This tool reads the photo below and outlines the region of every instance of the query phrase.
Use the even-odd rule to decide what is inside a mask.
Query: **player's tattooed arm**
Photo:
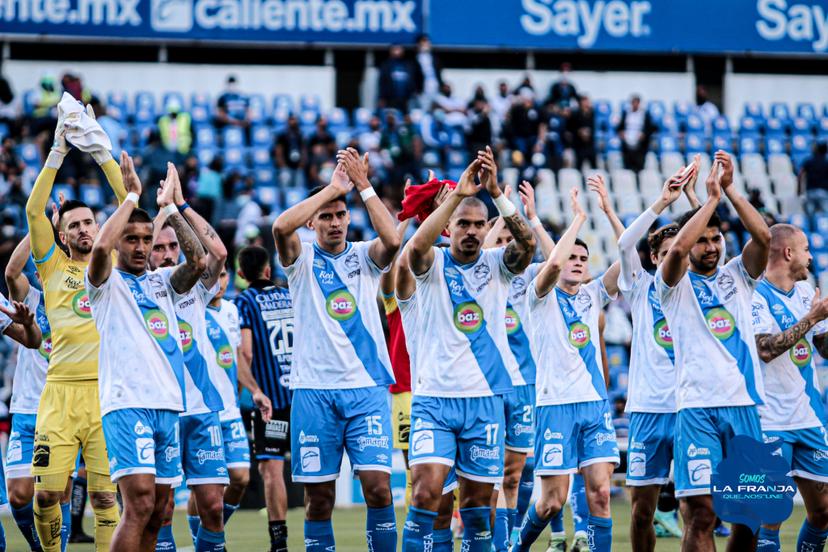
[[[783,332],[775,334],[759,334],[755,336],[757,351],[760,358],[763,362],[769,362],[791,349],[796,343],[806,335],[813,325],[811,321],[803,319]]]
[[[167,219],[174,230],[181,250],[185,257],[185,262],[175,268],[170,277],[170,281],[173,288],[177,293],[182,294],[187,292],[194,287],[207,268],[207,255],[200,241],[192,228],[180,213],[173,213]]]
[[[513,241],[508,244],[504,253],[504,263],[511,272],[517,274],[522,273],[531,261],[535,251],[536,239],[528,224],[511,204],[500,189],[497,179],[497,167],[492,150],[488,145],[484,151],[478,151],[477,159],[481,164],[480,180],[496,204],[505,200],[505,206],[509,208],[512,212],[502,211],[500,217],[513,236]],[[498,206],[499,212],[502,207]]]
[[[216,283],[227,258],[227,249],[212,226],[194,209],[187,207],[182,213],[185,219],[191,226],[207,253],[206,268],[201,277],[205,286],[209,289]],[[178,173],[175,169],[171,174],[174,187],[174,201],[179,210],[185,203]]]
[[[709,175],[706,181],[706,185],[708,197],[704,204],[687,222],[678,233],[668,251],[660,268],[663,281],[667,286],[674,287],[687,272],[687,260],[690,250],[706,230],[708,222],[715,211],[721,198],[722,188],[720,172],[722,162],[717,158],[713,164]]]
[[[106,282],[112,271],[112,252],[116,244],[121,238],[131,215],[138,206],[132,200],[121,203],[117,210],[113,213],[101,228],[94,241],[89,264],[87,270],[87,277],[90,284],[97,287]],[[120,159],[120,169],[122,173],[122,178],[128,192],[140,195],[142,191],[142,185],[134,167],[133,159],[123,150]]]

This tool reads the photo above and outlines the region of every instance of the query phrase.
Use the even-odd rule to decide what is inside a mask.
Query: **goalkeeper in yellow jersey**
[[[89,494],[95,516],[96,551],[107,550],[119,518],[114,486],[111,482],[101,418],[98,385],[99,338],[84,285],[84,275],[98,228],[92,210],[82,202],[74,200],[65,201],[59,210],[58,235],[69,254],[56,244],[52,225],[45,213],[57,172],[72,144],[91,155],[100,166],[120,203],[127,196],[119,167],[110,154],[111,144],[93,115],[66,94],[58,107],[58,122],[53,146],[35,183],[26,207],[32,253],[43,287],[46,313],[51,327],[52,347],[45,384],[37,413],[32,464],[36,495],[34,508],[35,526],[44,552],[60,551],[62,514],[60,500],[75,465],[80,447],[86,464]]]

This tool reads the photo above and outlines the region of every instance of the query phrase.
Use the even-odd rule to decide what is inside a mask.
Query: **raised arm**
[[[625,229],[620,219],[615,211],[605,185],[603,177],[599,174],[594,174],[588,178],[587,183],[589,190],[595,192],[598,197],[599,207],[604,213],[611,225],[617,241],[620,237]]]
[[[524,207],[524,211],[530,227],[535,236],[543,258],[547,259],[555,245],[554,241],[544,227],[541,221],[537,215],[534,189],[528,181],[524,180],[519,186],[519,195]]]
[[[29,309],[23,302],[13,301],[11,303],[12,309],[7,309],[0,304],[0,312],[10,318],[13,322],[4,331],[5,334],[25,347],[31,349],[36,349],[40,347],[42,339],[42,333],[36,322],[34,312]]]
[[[615,261],[610,266],[604,274],[603,273],[602,280],[603,284],[607,292],[610,297],[615,297],[619,290],[618,282],[620,273],[620,261]]]
[[[452,214],[460,203],[466,197],[471,197],[477,194],[482,187],[475,183],[475,176],[480,169],[481,165],[480,161],[476,159],[463,171],[457,186],[418,228],[408,245],[411,249],[409,253],[409,266],[415,275],[422,274],[430,268],[434,260],[434,254],[432,246],[446,226]]]
[[[199,239],[191,226],[177,210],[174,203],[175,195],[175,179],[177,179],[177,169],[169,162],[167,175],[158,191],[157,202],[158,208],[167,214],[167,219],[174,231],[179,242],[180,248],[185,258],[185,262],[177,266],[170,276],[170,282],[175,292],[183,294],[192,289],[204,273],[207,267],[207,255]]]
[[[820,299],[820,290],[817,288],[808,313],[795,324],[786,330],[775,334],[757,334],[755,338],[758,355],[762,361],[768,363],[789,350],[801,339],[806,336],[812,327],[828,317],[828,298]],[[828,344],[826,338],[828,334],[822,334],[814,337],[814,344],[821,356],[825,358],[828,353]]]
[[[26,205],[26,214],[31,240],[32,253],[36,261],[41,261],[56,247],[53,228],[45,213],[52,191],[55,178],[65,156],[71,148],[65,138],[64,113],[58,104],[58,121],[54,136],[54,141],[45,163],[33,187]]]
[[[693,164],[695,167],[695,174],[692,178],[688,180],[684,187],[684,192],[692,208],[695,209],[701,206],[701,202],[699,201],[695,191],[696,182],[697,183],[701,157],[700,154],[695,154]]]
[[[569,226],[560,239],[543,265],[535,280],[536,291],[537,297],[545,297],[555,286],[562,270],[571,255],[578,233],[587,218],[585,213],[578,202],[578,189],[573,187],[570,192],[571,203],[574,216]]]
[[[23,273],[26,264],[31,253],[30,240],[30,236],[27,234],[13,251],[5,269],[5,279],[9,292],[10,298],[15,301],[24,301],[29,292],[30,284],[27,278]]]
[[[88,268],[88,281],[95,287],[102,285],[110,276],[112,268],[112,251],[121,237],[131,215],[137,205],[142,190],[142,186],[135,170],[133,160],[124,150],[121,154],[121,163],[120,168],[123,180],[129,192],[126,199],[110,217],[101,228],[95,239]]]
[[[182,214],[193,230],[207,253],[206,262],[206,269],[201,277],[206,289],[212,288],[218,280],[219,276],[227,258],[227,250],[214,228],[194,209],[189,206],[184,200],[178,171],[172,163],[168,163],[168,173],[173,177],[174,191],[174,201],[178,211]]]
[[[756,280],[764,271],[767,264],[771,236],[770,231],[763,217],[751,203],[738,191],[733,183],[733,165],[731,157],[725,151],[716,151],[715,158],[721,165],[723,169],[721,183],[722,190],[729,199],[742,223],[750,234],[751,238],[742,250],[742,261],[749,275]]]
[[[391,269],[381,274],[380,279],[380,290],[384,295],[388,296],[394,293],[395,288],[396,274],[399,269],[401,250],[400,253],[391,263]],[[410,223],[410,219],[405,220],[397,225],[397,231],[401,241],[402,241],[406,232],[407,228]]]
[[[488,145],[485,151],[478,151],[478,158],[482,166],[481,181],[492,198],[506,226],[511,232],[513,239],[506,247],[503,259],[505,266],[514,274],[521,274],[531,262],[535,252],[536,242],[535,238],[527,223],[517,211],[516,207],[503,193],[500,189],[497,180],[497,167],[492,150]]]
[[[252,343],[253,339],[251,330],[247,328],[241,328],[241,343],[238,348],[237,361],[237,376],[240,385],[250,391],[254,403],[257,407],[262,415],[262,419],[266,422],[270,420],[272,415],[272,404],[269,398],[263,392],[252,375],[250,368],[253,357],[253,350]]]
[[[369,250],[369,255],[376,265],[382,268],[387,267],[392,261],[400,247],[402,239],[397,231],[395,221],[391,214],[373,189],[368,178],[368,153],[361,158],[354,148],[338,151],[337,158],[338,162],[342,165],[351,181],[359,192],[363,200],[373,227],[378,236],[371,243]]]
[[[707,179],[706,184],[708,196],[707,200],[680,230],[667,253],[661,266],[662,278],[665,283],[671,287],[675,286],[687,271],[687,258],[692,247],[704,233],[711,217],[717,208],[721,195],[720,177],[719,172],[720,164],[717,159],[711,168],[711,172]]]
[[[286,210],[275,220],[272,227],[276,247],[282,266],[291,266],[301,253],[301,242],[296,232],[300,227],[304,226],[323,205],[348,193],[353,187],[341,165],[337,165],[330,182],[325,188],[318,193],[300,202]]]
[[[505,226],[505,222],[502,216],[497,216],[495,220],[490,229],[489,229],[483,242],[482,248],[487,249],[495,247],[500,233]]]

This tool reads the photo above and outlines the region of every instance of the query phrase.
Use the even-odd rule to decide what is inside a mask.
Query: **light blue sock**
[[[770,529],[765,527],[760,527],[758,534],[756,552],[781,552],[781,546],[779,534],[779,530]]]
[[[61,504],[62,525],[61,526],[61,552],[65,552],[67,548],[69,538],[71,534],[71,503]]]
[[[550,529],[553,534],[557,534],[564,533],[564,516],[563,507],[558,513],[553,516],[550,521]]]
[[[40,552],[41,546],[34,526],[33,507],[33,503],[29,502],[27,505],[19,509],[12,507],[10,509],[16,524],[32,551]]]
[[[304,525],[305,547],[306,552],[321,552],[329,550],[335,550],[335,539],[331,520],[317,521],[305,520]]]
[[[805,519],[801,527],[797,543],[796,551],[811,550],[822,551],[828,537],[828,530],[820,530],[815,528]]]
[[[570,495],[570,504],[572,511],[575,532],[582,532],[586,533],[588,530],[588,523],[589,509],[587,504],[585,487],[583,477],[579,474],[574,475]]]
[[[491,509],[488,505],[484,507],[462,508],[459,510],[464,526],[464,531],[461,549],[464,552],[491,552],[492,544],[491,522],[490,521]],[[509,538],[507,533],[503,538]]]
[[[446,528],[444,529],[435,529],[433,532],[433,552],[453,552],[453,536],[450,528]]]
[[[168,524],[162,525],[159,531],[156,547],[156,552],[174,552],[177,550],[173,536],[172,523]]]
[[[541,519],[538,515],[535,505],[531,505],[528,509],[523,521],[518,539],[513,552],[528,552],[535,541],[549,523],[549,519]]]
[[[515,526],[517,517],[517,508],[509,508],[508,511],[508,524],[509,533],[510,535]]]
[[[509,528],[509,510],[505,508],[496,508],[495,513],[493,536],[493,550],[496,552],[504,552],[508,550],[509,544],[509,537],[510,533]]]
[[[196,515],[196,516],[187,515],[187,519],[190,531],[191,536],[194,544],[195,544],[200,526],[200,517]]]
[[[516,525],[522,524],[523,519],[526,513],[530,503],[534,485],[534,473],[535,461],[534,456],[528,457],[527,458],[522,472],[518,490]]]
[[[209,531],[202,526],[199,527],[195,544],[195,552],[224,552],[225,548],[225,535],[224,531],[217,532]]]
[[[612,544],[612,519],[588,515],[588,527],[587,532],[591,552],[610,552]]]
[[[434,534],[433,525],[438,513],[422,509],[411,506],[407,515],[403,533],[403,552],[422,552],[432,548]]]
[[[223,507],[223,521],[225,525],[231,516],[239,509],[239,505],[234,505],[225,503]]]
[[[397,541],[397,530],[394,507],[392,504],[385,507],[375,508],[367,507],[366,534],[369,552],[395,552]]]

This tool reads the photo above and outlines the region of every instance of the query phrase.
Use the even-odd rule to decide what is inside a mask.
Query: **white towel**
[[[72,145],[85,152],[89,153],[102,150],[109,151],[113,148],[108,136],[97,121],[84,108],[82,104],[65,91],[59,104],[64,114],[65,137]]]

